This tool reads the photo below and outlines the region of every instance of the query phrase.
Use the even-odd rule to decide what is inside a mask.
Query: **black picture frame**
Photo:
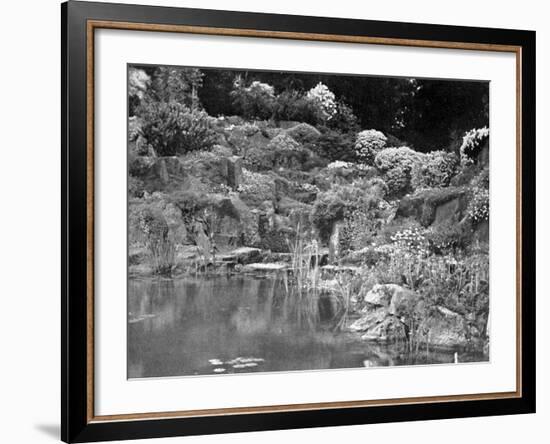
[[[61,5],[62,139],[61,181],[62,187],[62,288],[61,437],[64,442],[84,442],[301,428],[498,415],[535,413],[535,127],[535,32],[528,31],[405,23],[222,11],[69,1]],[[89,173],[90,163],[87,150],[91,136],[88,131],[87,82],[89,75],[87,42],[90,20],[145,24],[176,25],[275,32],[357,37],[366,36],[376,39],[391,39],[448,43],[457,42],[488,45],[510,45],[520,48],[521,106],[519,111],[521,123],[520,144],[520,185],[518,193],[521,210],[520,257],[521,282],[518,290],[521,294],[519,332],[521,393],[513,398],[457,400],[380,405],[265,412],[243,412],[226,415],[97,421],[90,414],[90,375],[89,346],[93,328],[88,297],[90,285],[89,217]]]

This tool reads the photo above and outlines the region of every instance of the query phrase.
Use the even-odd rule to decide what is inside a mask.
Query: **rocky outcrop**
[[[415,292],[395,284],[375,285],[362,299],[364,305],[362,316],[350,325],[349,330],[360,333],[363,339],[376,342],[388,342],[414,339],[414,341],[432,346],[447,347],[467,346],[473,343],[484,342],[487,319],[485,313],[478,316],[474,314],[464,315],[441,305],[427,307],[425,301]],[[422,324],[418,325],[414,320],[419,318],[418,314],[422,314]]]
[[[381,342],[387,342],[408,340],[408,328],[403,315],[409,305],[417,303],[419,299],[417,294],[410,290],[395,284],[378,284],[365,294],[362,301],[364,305],[363,316],[356,320],[349,328],[352,331],[362,333],[362,338],[366,340]]]
[[[413,218],[426,227],[438,222],[452,223],[460,221],[463,217],[467,204],[466,190],[462,187],[447,187],[449,188],[429,189],[425,189],[403,197],[400,202],[395,215],[395,219],[404,218]]]

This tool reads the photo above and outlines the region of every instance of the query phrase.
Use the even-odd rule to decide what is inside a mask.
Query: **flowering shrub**
[[[461,162],[464,165],[472,164],[479,153],[481,149],[489,137],[489,129],[486,127],[484,127],[480,129],[473,129],[469,131],[464,135],[462,144],[460,148],[460,152]]]
[[[296,141],[300,143],[309,143],[315,141],[319,137],[321,133],[314,127],[306,123],[301,123],[287,130],[286,129],[286,134],[292,138]]]
[[[489,216],[489,172],[488,168],[484,168],[477,176],[473,178],[470,184],[470,192],[469,190],[470,199],[467,210],[467,215],[473,223],[478,223],[485,220],[488,220]]]
[[[309,90],[306,96],[306,98],[317,105],[319,109],[322,120],[327,121],[331,119],[335,115],[337,111],[337,107],[334,93],[330,91],[328,87],[322,83],[320,81],[316,86]]]
[[[488,220],[489,216],[489,190],[484,188],[478,187],[473,187],[471,191],[471,199],[468,206],[467,211],[468,216],[474,223],[478,223],[484,220]]]
[[[355,145],[355,151],[358,158],[367,163],[372,164],[373,161],[377,153],[385,147],[387,139],[385,135],[381,132],[373,129],[365,130],[357,134]]]
[[[400,249],[414,254],[420,257],[425,257],[428,253],[428,242],[424,234],[424,230],[418,227],[412,227],[396,232],[391,238],[392,242]]]
[[[216,141],[216,135],[211,128],[209,117],[204,111],[190,110],[186,106],[176,102],[150,102],[140,105],[137,113],[141,118],[141,134],[159,156],[171,156],[197,150],[209,150]]]
[[[411,173],[416,163],[420,162],[422,158],[422,154],[415,151],[407,147],[401,147],[399,148],[386,148],[379,152],[375,158],[374,164],[379,171],[383,174],[383,178],[388,187],[389,193],[393,195],[401,195],[411,190]]]
[[[453,153],[448,153],[444,151],[435,151],[422,155],[422,162],[415,163],[412,172],[412,184],[413,188],[421,188],[444,187],[448,186],[452,178],[455,174],[459,163],[457,156]]]
[[[272,115],[275,103],[275,98],[274,89],[271,85],[257,81],[253,81],[248,87],[243,86],[240,79],[237,79],[230,94],[232,102],[235,107],[244,117],[249,118],[267,119]]]
[[[140,100],[143,99],[146,92],[151,82],[151,78],[141,69],[133,68],[133,67],[129,69],[128,86],[128,93],[129,97],[135,97]]]

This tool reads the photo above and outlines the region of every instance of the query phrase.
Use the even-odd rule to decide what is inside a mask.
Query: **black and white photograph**
[[[489,82],[315,73],[240,70],[135,64],[128,66],[128,378],[135,378],[481,362],[489,360]]]

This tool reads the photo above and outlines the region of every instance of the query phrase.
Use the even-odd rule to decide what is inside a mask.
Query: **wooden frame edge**
[[[333,34],[318,34],[294,32],[180,25],[152,24],[145,23],[88,19],[86,23],[86,66],[87,122],[86,126],[87,142],[86,150],[87,164],[87,296],[86,300],[87,314],[87,397],[86,402],[87,424],[93,424],[131,420],[154,420],[172,418],[185,418],[283,412],[290,412],[344,408],[373,407],[422,403],[439,403],[522,398],[522,380],[522,193],[522,46],[493,44],[358,36]],[[210,35],[316,41],[446,49],[470,50],[514,53],[516,57],[516,391],[479,394],[401,398],[393,399],[291,404],[251,407],[245,407],[106,415],[95,416],[94,411],[94,355],[95,351],[94,346],[94,36],[95,29],[115,29],[137,31],[184,33]]]

